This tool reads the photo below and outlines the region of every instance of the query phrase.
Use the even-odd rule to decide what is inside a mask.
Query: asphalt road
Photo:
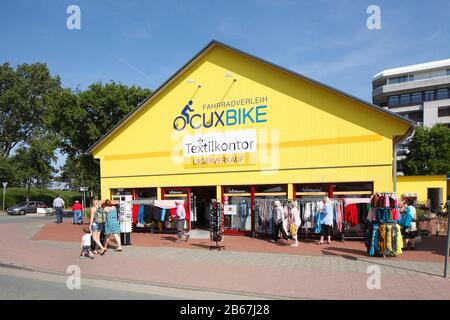
[[[0,275],[0,300],[107,300],[111,299],[120,300],[173,300],[178,298],[171,296],[167,296],[126,291],[126,290],[97,287],[90,285],[81,285],[81,289],[75,289],[71,290],[67,289],[65,282],[57,282],[49,280],[41,280],[25,277],[6,275]]]
[[[43,272],[26,270],[10,266],[0,265],[0,300],[183,300],[187,299],[198,300],[253,300],[259,298],[251,296],[206,291],[168,287],[145,284],[125,282],[109,280],[86,278],[80,277],[80,289],[69,289],[66,282],[74,283],[68,280],[71,274],[66,275],[45,273]]]

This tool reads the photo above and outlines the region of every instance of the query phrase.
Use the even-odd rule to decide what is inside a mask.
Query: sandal
[[[119,248],[114,251],[118,252],[122,252],[123,251],[122,248]]]
[[[325,243],[323,242],[317,241],[316,244],[318,245],[322,245]]]
[[[102,257],[108,250],[108,249],[104,249],[100,254]]]

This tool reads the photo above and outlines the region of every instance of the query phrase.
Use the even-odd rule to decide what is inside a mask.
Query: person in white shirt
[[[190,235],[184,231],[184,227],[186,218],[186,212],[182,201],[180,200],[176,200],[175,203],[177,207],[176,214],[176,226],[178,238],[176,242],[178,243],[181,242],[182,237],[184,236],[187,243],[188,239],[189,241]]]
[[[64,200],[58,194],[58,197],[54,199],[53,204],[53,208],[55,209],[56,213],[56,223],[59,224],[63,222],[63,216],[64,212],[65,204]]]
[[[92,253],[90,248],[91,246],[91,232],[89,228],[84,228],[83,230],[84,234],[82,237],[81,244],[80,246],[82,250],[80,254],[80,259],[84,259],[87,256],[92,259],[94,259],[94,257]]]

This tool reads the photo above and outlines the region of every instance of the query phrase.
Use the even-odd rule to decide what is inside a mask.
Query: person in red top
[[[83,222],[83,217],[82,215],[83,207],[79,202],[77,199],[73,205],[72,204],[73,218],[73,222],[71,223],[81,225]]]

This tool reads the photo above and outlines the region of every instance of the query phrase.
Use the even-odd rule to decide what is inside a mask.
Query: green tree
[[[18,185],[19,180],[18,182],[16,175],[16,169],[14,165],[14,163],[11,158],[4,156],[0,156],[0,182],[8,182],[8,185],[11,186]]]
[[[17,178],[23,187],[27,187],[27,201],[29,197],[29,191],[32,186],[40,188],[46,188],[51,181],[56,170],[52,165],[52,161],[56,161],[56,157],[54,152],[56,145],[55,139],[51,137],[35,137],[31,140],[30,140],[27,146],[22,146],[17,149],[12,159],[14,163],[16,180]]]
[[[7,157],[11,154],[12,150],[17,147],[22,143],[27,143],[35,134],[36,130],[42,130],[47,114],[47,100],[50,95],[60,91],[60,78],[51,76],[46,64],[40,63],[18,65],[15,70],[9,63],[0,64],[0,155]]]
[[[408,147],[409,152],[404,160],[403,159],[404,170],[403,170],[406,175],[427,175],[446,174],[450,173],[450,128],[440,124],[437,124],[431,128],[421,127],[417,128],[411,141]]]
[[[88,148],[109,131],[151,94],[150,90],[134,86],[130,87],[116,82],[111,82],[106,84],[98,83],[92,84],[86,91],[65,89],[52,94],[51,101],[51,115],[49,119],[51,128],[60,137],[60,147],[68,156],[67,164],[62,168],[61,178],[73,185],[84,184],[98,192],[100,188],[99,171],[99,163],[90,156],[84,155]]]

